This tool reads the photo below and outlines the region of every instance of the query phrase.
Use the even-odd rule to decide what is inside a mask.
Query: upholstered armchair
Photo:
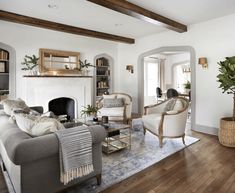
[[[187,118],[188,108],[189,104],[187,99],[179,97],[175,97],[162,102],[157,104],[144,107],[144,114],[142,117],[143,124],[144,128],[144,134],[145,134],[147,130],[158,137],[159,139],[159,144],[161,148],[163,145],[163,138],[178,138],[182,137],[183,144],[185,144],[184,138],[185,136],[185,130]]]
[[[102,117],[103,116],[108,116],[110,121],[121,121],[124,123],[128,123],[131,119],[132,101],[132,97],[127,94],[123,93],[114,93],[107,95],[103,95],[101,99],[100,99],[96,102],[96,106],[100,109],[99,110],[97,114],[98,118]]]

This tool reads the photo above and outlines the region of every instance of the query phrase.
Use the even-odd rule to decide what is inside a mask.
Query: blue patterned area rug
[[[174,139],[165,139],[163,148],[159,148],[159,142],[157,137],[147,132],[145,136],[143,134],[142,128],[140,131],[133,131],[132,136],[132,146],[130,150],[128,149],[124,150],[108,155],[103,154],[103,161],[102,184],[98,187],[95,178],[89,180],[84,183],[80,184],[76,187],[74,187],[68,190],[67,193],[96,193],[101,191],[131,176],[169,156],[185,148],[182,142],[182,138]],[[198,139],[187,136],[185,137],[186,146],[189,146],[200,140]]]

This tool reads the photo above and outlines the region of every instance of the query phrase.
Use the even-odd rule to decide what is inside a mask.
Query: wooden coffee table
[[[131,129],[130,125],[118,123],[110,123],[102,125],[105,127],[105,128],[108,134],[102,144],[102,151],[107,154],[110,154],[114,152],[119,151],[126,148],[131,148]]]

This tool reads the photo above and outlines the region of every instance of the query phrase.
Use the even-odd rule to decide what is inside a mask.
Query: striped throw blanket
[[[90,173],[93,171],[92,152],[92,137],[88,127],[84,126],[78,126],[80,127],[76,127],[67,129],[63,129],[56,131],[56,135],[59,141],[59,147],[60,169],[60,178],[61,182],[65,185],[74,179],[81,177]]]

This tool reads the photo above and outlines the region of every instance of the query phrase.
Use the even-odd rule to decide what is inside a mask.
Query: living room
[[[147,56],[164,52],[185,52],[190,53],[191,83],[191,122],[188,127],[193,136],[201,140],[198,142],[166,160],[146,169],[141,173],[132,176],[125,181],[121,181],[103,192],[139,192],[152,192],[175,192],[166,188],[158,191],[157,185],[147,183],[149,177],[139,181],[136,178],[141,178],[151,172],[152,178],[162,177],[162,183],[167,184],[168,177],[161,176],[160,168],[164,170],[164,164],[168,164],[166,168],[174,167],[171,162],[184,158],[183,154],[191,158],[195,156],[196,161],[191,160],[194,168],[198,164],[205,164],[209,171],[215,170],[216,166],[221,170],[220,162],[227,164],[234,154],[234,149],[221,146],[217,137],[220,126],[220,118],[231,116],[233,101],[231,95],[222,92],[217,79],[219,72],[218,62],[224,61],[226,57],[231,57],[235,55],[234,50],[235,36],[233,30],[233,25],[235,18],[235,5],[232,0],[222,1],[207,0],[202,2],[185,0],[177,3],[169,0],[156,2],[152,0],[142,2],[135,0],[127,1],[188,26],[187,31],[180,33],[170,28],[166,23],[159,26],[96,4],[92,1],[85,0],[64,2],[55,0],[51,1],[30,2],[26,0],[18,1],[8,1],[0,0],[1,11],[0,16],[0,48],[8,51],[10,56],[10,89],[9,98],[13,99],[20,98],[24,100],[28,106],[42,106],[46,104],[38,104],[41,97],[32,98],[36,91],[43,94],[45,89],[33,87],[33,79],[25,77],[29,72],[21,70],[25,55],[35,55],[39,57],[40,48],[73,52],[79,52],[81,61],[87,60],[92,65],[96,65],[97,58],[107,56],[113,61],[112,74],[112,88],[109,93],[126,93],[132,97],[132,114],[139,118],[144,112],[143,59]],[[124,37],[134,39],[135,43],[126,43],[94,37],[69,33],[30,25],[10,19],[3,15],[3,11],[17,14],[96,31]],[[208,174],[204,176],[200,167],[200,175],[196,176],[191,173],[189,168],[185,166],[181,171],[188,169],[188,174],[193,176],[192,181],[202,177],[208,183],[196,186],[198,192],[202,191],[208,192],[220,190],[219,192],[226,192],[226,188],[222,189],[223,185],[218,180],[217,174],[210,182]],[[234,165],[228,165],[222,181],[229,183],[227,192],[234,192],[235,188],[231,181],[234,181],[234,172],[230,174],[228,170],[234,170]],[[76,112],[80,114],[82,107],[90,103],[95,106],[95,88],[91,87],[89,93],[80,105]],[[84,83],[90,81],[92,86],[95,68],[89,66],[89,79],[85,78]],[[198,64],[199,58],[207,58],[208,68]],[[214,161],[218,159],[213,168],[209,168],[210,161],[209,156]],[[132,67],[133,73],[127,69],[128,64]],[[181,192],[191,192],[191,190],[181,189]],[[139,188],[146,183],[149,187]],[[204,157],[207,163],[200,163]],[[37,78],[38,84],[44,82]],[[215,147],[207,149],[208,144]],[[61,89],[70,89],[63,85]],[[75,86],[71,80],[70,87]],[[217,156],[211,155],[213,150]],[[174,184],[179,190],[180,185]],[[54,85],[48,82],[52,89]],[[225,157],[220,161],[218,157]],[[184,186],[191,186],[192,182]],[[127,186],[126,189],[120,186]],[[35,92],[31,92],[33,88]]]

